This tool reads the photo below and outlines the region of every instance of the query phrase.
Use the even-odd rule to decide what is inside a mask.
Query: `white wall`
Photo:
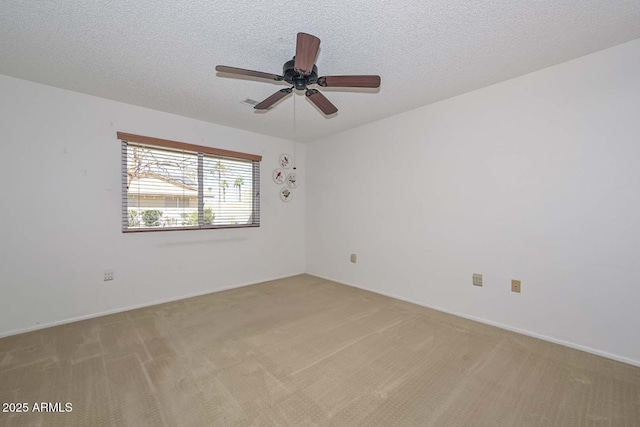
[[[278,187],[270,177],[282,152],[293,154],[293,142],[247,132],[45,86],[0,75],[0,160],[0,175],[2,206],[0,210],[0,336],[71,319],[227,288],[304,272],[304,166],[297,169],[302,178],[293,200],[285,205],[279,198]],[[121,185],[120,144],[116,137],[117,130],[262,155],[262,226],[257,229],[240,229],[122,234],[121,229]],[[115,269],[114,282],[103,282],[103,269]],[[304,165],[304,146],[297,145],[298,166]]]
[[[595,54],[386,119],[307,145],[307,272],[532,334],[640,365],[640,39]],[[485,286],[481,288],[471,286],[472,273],[484,273]],[[522,279],[522,294],[510,293],[510,278]],[[358,264],[348,262],[351,252],[358,253]]]

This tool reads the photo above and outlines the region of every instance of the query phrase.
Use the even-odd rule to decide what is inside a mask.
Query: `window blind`
[[[260,226],[260,156],[222,150],[147,137],[117,133],[122,142],[122,226],[123,232],[248,227]],[[127,139],[138,139],[141,143]]]

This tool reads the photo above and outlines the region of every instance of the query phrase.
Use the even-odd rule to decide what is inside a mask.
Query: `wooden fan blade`
[[[342,87],[365,88],[379,88],[381,80],[379,76],[375,75],[348,75],[346,76],[326,76],[318,78],[317,84],[323,87]]]
[[[306,94],[310,101],[314,103],[325,115],[330,115],[336,113],[338,110],[324,95],[317,90],[313,89],[307,89]]]
[[[253,77],[262,78],[272,80],[279,81],[283,80],[283,77],[278,75],[262,72],[233,67],[219,65],[215,67],[215,70],[222,73],[226,73],[239,75]]]
[[[312,35],[304,33],[298,33],[297,36],[296,52],[294,64],[294,70],[300,74],[305,75],[311,74],[319,49],[320,39]]]
[[[254,109],[261,110],[266,110],[277,102],[285,97],[292,92],[292,88],[285,88],[287,89],[282,89],[276,92],[258,104],[254,106]]]

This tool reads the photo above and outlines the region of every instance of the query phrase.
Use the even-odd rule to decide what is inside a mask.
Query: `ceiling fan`
[[[283,81],[293,85],[291,88],[281,89],[253,107],[258,110],[266,110],[292,92],[294,88],[298,90],[305,90],[306,97],[320,109],[324,115],[330,115],[335,113],[339,110],[321,93],[316,89],[308,88],[309,85],[317,85],[321,87],[377,88],[380,86],[380,77],[376,75],[362,75],[326,76],[318,77],[318,71],[315,62],[319,49],[320,39],[312,35],[304,33],[297,33],[296,53],[292,60],[286,62],[283,66],[283,75],[279,75],[233,67],[218,65],[215,69],[219,72],[266,79],[274,81]]]

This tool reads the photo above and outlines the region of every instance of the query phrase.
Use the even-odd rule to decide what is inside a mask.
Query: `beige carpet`
[[[26,402],[29,413],[0,413],[0,426],[452,426],[583,426],[640,427],[640,368],[634,367],[310,276],[304,275],[0,339],[0,402]],[[43,406],[56,412],[32,412]],[[72,412],[60,412],[70,403]]]

